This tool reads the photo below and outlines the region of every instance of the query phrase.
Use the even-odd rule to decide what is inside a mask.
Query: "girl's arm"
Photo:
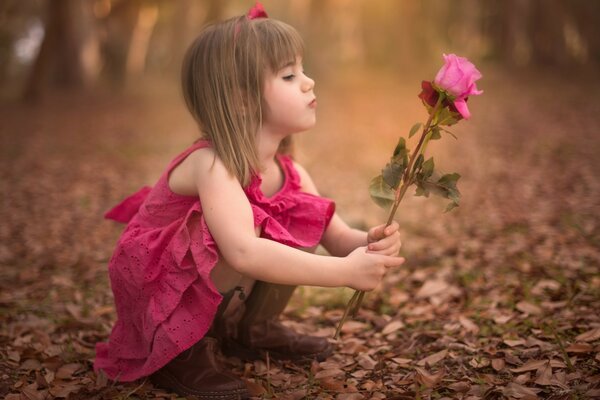
[[[368,251],[389,255],[397,255],[401,245],[399,238],[398,225],[395,221],[388,227],[381,225],[372,228],[367,232],[349,226],[335,213],[322,238],[321,243],[329,253],[335,256],[346,256],[359,247],[368,246]],[[302,166],[294,162],[295,167],[299,174],[301,179],[301,187],[304,192],[319,196],[318,191],[310,176]]]
[[[379,283],[387,267],[398,266],[404,262],[403,258],[367,253],[365,248],[357,249],[348,256],[343,258],[317,255],[287,246],[271,240],[258,237],[255,231],[253,215],[250,204],[237,179],[230,175],[220,160],[209,147],[193,152],[190,156],[194,165],[194,180],[197,186],[205,220],[223,258],[236,270],[243,275],[256,279],[281,284],[323,286],[327,287],[348,286],[361,290],[371,290]]]

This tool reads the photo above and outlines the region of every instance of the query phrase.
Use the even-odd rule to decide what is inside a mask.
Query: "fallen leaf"
[[[60,367],[57,371],[55,375],[56,379],[71,379],[73,375],[77,372],[82,369],[83,365],[76,363],[69,363],[71,364],[66,364]]]
[[[492,368],[497,371],[501,371],[505,367],[505,363],[504,359],[498,358],[496,358],[491,361]]]
[[[537,392],[535,389],[526,387],[517,383],[511,382],[502,390],[503,394],[508,397],[515,397],[521,399],[538,399]]]
[[[449,385],[447,387],[456,392],[463,393],[467,392],[470,390],[471,386],[468,382],[460,381],[461,382],[456,382]]]
[[[252,380],[245,380],[246,385],[251,396],[256,397],[260,396],[268,392],[266,390],[260,383],[258,383]]]
[[[569,345],[565,350],[569,353],[585,353],[592,352],[593,350],[593,346],[587,343],[576,343]]]
[[[414,360],[406,358],[395,357],[390,359],[392,360],[392,361],[400,365],[405,365],[409,364]]]
[[[341,393],[336,396],[336,400],[362,400],[365,398],[362,394],[358,393]]]
[[[324,370],[323,370],[316,373],[314,377],[317,379],[329,378],[332,377],[343,376],[346,374],[343,370],[335,368]]]
[[[469,332],[476,334],[478,333],[480,329],[479,328],[473,321],[468,318],[461,315],[460,317],[459,315],[459,321],[462,326]]]
[[[81,386],[76,384],[68,384],[66,385],[58,385],[53,387],[49,389],[49,393],[53,396],[57,398],[67,398],[69,397],[71,393],[75,393],[78,392],[81,388]]]
[[[542,309],[536,305],[533,304],[526,301],[519,301],[521,302],[517,303],[516,308],[520,311],[524,313],[534,315],[538,315],[542,314]]]
[[[424,283],[424,285],[417,291],[416,296],[418,298],[427,298],[442,292],[448,288],[449,284],[442,280],[429,280]]]
[[[357,361],[360,366],[365,369],[370,370],[374,369],[377,364],[377,362],[370,357],[370,356],[366,354],[362,354],[358,357]]]
[[[514,347],[524,345],[526,344],[525,340],[521,339],[511,340],[512,339],[507,339],[503,341],[506,344],[511,347]]]
[[[319,380],[319,384],[323,389],[328,390],[334,391],[339,393],[345,391],[345,386],[344,382],[340,380],[336,380],[335,378],[331,376],[332,377],[327,377],[320,379]]]
[[[19,369],[27,371],[31,371],[33,370],[38,371],[42,369],[42,365],[41,364],[38,360],[34,359],[26,359],[19,367]]]
[[[384,327],[381,333],[384,335],[387,335],[400,329],[405,327],[405,325],[402,321],[398,320],[393,320]]]
[[[440,370],[439,372],[431,374],[423,368],[415,367],[416,373],[416,378],[418,382],[424,385],[429,388],[432,388],[437,385],[441,381],[445,374],[445,370]]]
[[[482,358],[476,357],[478,358],[473,358],[469,361],[469,365],[470,365],[475,368],[479,369],[480,368],[484,368],[490,365],[490,361],[489,358],[485,357],[480,357]]]
[[[543,386],[552,385],[552,368],[549,361],[547,362],[537,370],[536,378],[535,383]]]
[[[591,342],[600,339],[600,328],[595,328],[593,329],[588,331],[581,334],[576,337],[576,341],[585,342]]]
[[[448,352],[447,348],[443,350],[438,352],[424,358],[417,362],[417,365],[422,366],[432,366],[436,364],[438,362],[445,358],[448,353]]]
[[[546,364],[548,362],[545,360],[531,360],[527,362],[522,366],[517,368],[514,368],[508,369],[512,372],[517,373],[536,370],[540,368]]]

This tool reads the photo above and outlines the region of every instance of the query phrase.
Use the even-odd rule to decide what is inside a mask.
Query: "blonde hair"
[[[186,54],[182,68],[182,88],[186,105],[198,124],[203,137],[210,140],[216,153],[230,173],[234,174],[244,187],[248,185],[252,176],[261,169],[256,147],[257,133],[262,123],[263,85],[267,73],[275,73],[298,56],[302,56],[304,51],[303,42],[298,32],[292,27],[280,21],[268,18],[249,19],[241,16],[208,26],[191,45]],[[291,138],[288,137],[282,141],[278,152],[287,153],[291,152]]]

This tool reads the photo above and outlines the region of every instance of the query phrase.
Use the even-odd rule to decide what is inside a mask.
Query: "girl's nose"
[[[315,81],[307,76],[306,77],[305,75],[303,84],[302,89],[305,92],[307,92],[314,89],[315,83]]]

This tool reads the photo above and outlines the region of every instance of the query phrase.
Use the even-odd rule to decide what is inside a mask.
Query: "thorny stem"
[[[396,191],[394,203],[390,213],[385,227],[391,225],[398,207],[408,188],[414,181],[414,171],[412,171],[414,162],[418,155],[427,135],[429,132],[433,119],[443,103],[444,95],[440,94],[436,103],[430,113],[427,121],[424,127],[419,141],[415,149],[412,154],[407,167],[404,172],[402,180],[402,186]],[[337,339],[348,314],[352,309],[351,313],[352,317],[356,316],[365,295],[365,291],[357,290],[347,304],[342,318],[338,324],[334,338]]]

